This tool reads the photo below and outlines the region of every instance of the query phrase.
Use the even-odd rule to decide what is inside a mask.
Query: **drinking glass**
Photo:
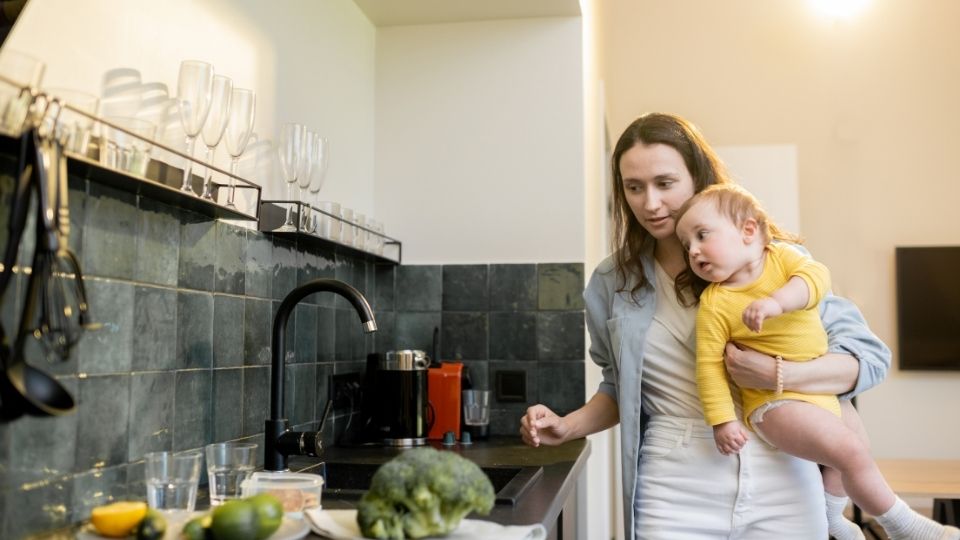
[[[312,170],[309,188],[310,198],[314,200],[319,206],[320,202],[319,192],[324,183],[329,162],[329,144],[327,139],[323,137],[318,137],[317,144],[316,165]],[[318,221],[317,216],[314,216],[309,232],[316,233],[318,226]]]
[[[213,79],[210,109],[208,115],[201,132],[203,142],[206,148],[204,156],[205,170],[203,186],[201,197],[208,200],[213,200],[210,186],[212,175],[211,167],[216,147],[223,137],[229,117],[230,100],[232,93],[232,79],[221,75],[215,75]]]
[[[235,88],[232,90],[225,136],[226,149],[231,156],[231,161],[228,196],[226,206],[234,209],[235,178],[233,176],[237,175],[238,165],[238,160],[245,150],[252,134],[255,117],[255,94],[252,90]]]
[[[178,78],[178,98],[180,118],[186,138],[186,154],[192,158],[195,142],[203,127],[210,108],[214,74],[212,65],[199,61],[189,60],[181,62]],[[182,191],[195,194],[191,184],[191,177],[192,161],[188,159],[184,168]]]
[[[356,227],[354,224],[354,210],[352,209],[343,207],[341,209],[342,227],[340,243],[349,246],[353,246],[354,244],[356,232]]]
[[[303,124],[289,123],[282,126],[279,141],[278,151],[283,179],[287,184],[288,200],[292,199],[292,189],[298,180],[298,176],[302,170],[301,160],[304,154],[304,141],[306,137],[306,128]],[[277,231],[284,232],[295,232],[297,228],[292,218],[292,206],[288,203],[285,222]]]
[[[311,180],[312,176],[317,164],[317,154],[319,149],[317,143],[319,136],[317,133],[311,130],[307,130],[304,141],[304,152],[300,161],[301,166],[301,170],[298,174],[297,183],[298,189],[298,199],[301,203],[299,220],[301,230],[307,231],[309,223],[309,204],[306,196]]]
[[[194,510],[200,474],[200,467],[202,456],[201,451],[194,451],[179,453],[165,451],[146,454],[145,473],[148,506],[154,509],[166,511],[183,511],[190,512]]]
[[[107,166],[141,176],[145,176],[149,161],[149,154],[152,147],[151,141],[154,137],[156,128],[154,124],[138,118],[116,117],[109,117],[103,119],[138,136],[134,136],[103,124],[100,152],[100,162]]]
[[[324,201],[318,203],[318,209],[322,212],[318,217],[316,231],[321,237],[338,242],[341,241],[343,226],[341,219],[341,208],[340,204],[335,202]]]
[[[71,110],[62,109],[56,117],[55,134],[56,138],[62,142],[66,150],[82,155],[86,154],[90,138],[93,120]],[[44,90],[51,98],[91,115],[96,115],[98,111],[99,98],[91,94],[71,89],[59,88],[48,88]]]
[[[20,87],[11,87],[4,84],[0,90],[0,132],[13,136],[19,136],[30,109],[33,98],[33,93],[39,88],[45,69],[45,64],[36,58],[5,47],[0,50],[0,73]]]
[[[256,453],[257,445],[253,443],[235,443],[229,442],[206,445],[206,454],[210,502],[211,506],[217,506],[229,499],[241,498],[241,485],[254,471],[256,464]]]
[[[463,402],[464,422],[467,425],[485,425],[489,424],[490,403],[490,390],[464,390],[462,393]]]
[[[359,212],[355,212],[353,221],[355,225],[355,230],[352,247],[362,250],[366,249],[366,216]]]

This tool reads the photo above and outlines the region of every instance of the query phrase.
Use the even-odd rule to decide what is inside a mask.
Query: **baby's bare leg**
[[[840,473],[843,487],[855,503],[866,511],[874,515],[881,515],[892,507],[896,499],[892,491],[883,478],[867,447],[853,431],[839,418],[828,411],[810,403],[796,401],[765,412],[762,423],[756,426],[771,443],[789,454],[834,468]]]
[[[846,426],[858,436],[868,452],[870,451],[870,441],[858,412],[849,400],[840,400],[840,406],[842,415],[841,419]],[[830,494],[839,497],[846,497],[846,493],[843,487],[840,471],[825,465],[822,472],[824,487],[825,491]]]

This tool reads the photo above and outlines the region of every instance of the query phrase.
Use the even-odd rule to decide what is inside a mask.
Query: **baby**
[[[830,535],[839,540],[864,538],[862,531],[841,514],[847,502],[846,494],[880,523],[892,539],[960,540],[960,529],[942,525],[916,513],[892,492],[871,456],[856,411],[846,402],[842,410],[836,396],[807,394],[783,390],[782,360],[807,361],[827,353],[827,338],[816,306],[829,289],[829,271],[788,243],[773,240],[797,241],[772,223],[755,197],[735,185],[713,185],[693,197],[679,209],[676,218],[678,236],[687,253],[689,266],[695,275],[710,283],[700,296],[697,318],[697,382],[706,420],[713,427],[716,444],[722,454],[738,453],[749,437],[747,427],[769,444],[789,454],[822,464]],[[741,389],[745,427],[737,417],[724,368],[723,350],[730,341],[777,358],[777,384],[775,390]]]

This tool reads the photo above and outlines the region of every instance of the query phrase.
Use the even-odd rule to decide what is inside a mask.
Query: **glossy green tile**
[[[247,298],[244,304],[244,365],[267,365],[271,362],[270,344],[272,317],[272,301]]]
[[[270,237],[256,231],[247,231],[247,247],[244,283],[246,296],[263,298],[272,298],[273,272],[273,243]]]
[[[488,265],[444,265],[442,273],[443,277],[442,304],[444,311],[486,311],[489,307]]]
[[[212,420],[211,415],[213,386],[211,370],[207,369],[185,370],[175,372],[175,396],[173,444],[173,450],[177,451],[200,448],[212,441]]]
[[[242,430],[243,436],[251,436],[264,431],[264,422],[269,415],[270,407],[270,367],[244,367],[243,372],[243,419]]]
[[[178,285],[182,288],[213,292],[217,251],[216,223],[204,217],[184,212],[180,233],[180,247],[178,277]]]
[[[494,264],[489,266],[489,305],[491,311],[528,311],[537,309],[537,272],[536,265],[530,264]]]
[[[137,246],[139,214],[134,195],[99,184],[92,184],[86,202],[82,243],[82,267],[85,275],[129,279],[134,277],[135,263],[137,256]]]
[[[488,331],[488,313],[458,312],[450,312],[444,311],[441,317],[441,346],[442,360],[488,360],[488,349],[487,345]],[[432,347],[426,351],[431,354]]]
[[[537,264],[538,276],[538,309],[543,310],[562,310],[583,309],[584,305],[582,296],[584,288],[583,263],[558,263],[556,264]]]
[[[243,294],[245,290],[246,256],[246,229],[220,221],[216,222],[216,255],[215,288],[217,292],[236,294]]]
[[[86,332],[77,348],[78,370],[82,373],[115,373],[130,372],[132,364],[134,325],[134,287],[130,283],[114,281],[85,280],[91,316],[94,321],[103,325],[99,330]]]
[[[135,278],[141,282],[172,286],[176,286],[178,282],[181,226],[179,211],[172,207],[146,199],[141,199],[138,219],[139,225],[139,233],[137,237],[137,257],[135,263]]]
[[[537,337],[536,332],[537,312],[490,312],[489,317],[490,332],[489,337],[489,355],[491,360],[524,360],[531,361],[537,359]]]
[[[442,266],[434,265],[424,265],[422,266],[398,266],[397,271],[396,283],[397,305],[397,311],[413,312],[417,311],[421,312],[440,311],[442,307]]]
[[[213,400],[212,411],[213,441],[224,441],[237,439],[242,436],[243,408],[244,401],[243,388],[243,368],[230,368],[230,369],[213,369]]]
[[[176,377],[173,371],[134,373],[131,377],[129,410],[130,419],[127,460],[132,461],[143,459],[147,452],[172,450],[175,414],[174,407]]]
[[[553,312],[537,312],[537,347],[539,360],[558,360],[585,361],[585,326],[583,311]]]
[[[238,367],[244,365],[244,321],[245,299],[241,297],[220,295],[216,294],[214,298],[213,331],[213,367]]]
[[[86,470],[91,468],[118,465],[126,462],[128,455],[128,425],[131,377],[128,373],[120,375],[97,375],[79,379],[79,401],[80,405],[77,409],[78,420],[75,463],[77,470]]]
[[[177,366],[181,369],[200,368],[211,369],[212,361],[213,318],[214,307],[212,294],[198,292],[180,291],[177,296],[178,326],[177,332],[178,354]]]
[[[169,289],[139,286],[134,288],[133,351],[131,365],[132,371],[150,371],[174,369],[177,365],[177,333],[178,311],[177,291]]]

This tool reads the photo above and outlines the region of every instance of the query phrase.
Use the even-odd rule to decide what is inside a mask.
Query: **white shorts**
[[[821,476],[816,464],[782,453],[751,438],[738,456],[722,456],[716,448],[712,430],[703,420],[656,416],[647,425],[639,460],[638,486],[634,501],[635,533],[636,540],[789,540],[818,540],[827,538],[826,514]]]

